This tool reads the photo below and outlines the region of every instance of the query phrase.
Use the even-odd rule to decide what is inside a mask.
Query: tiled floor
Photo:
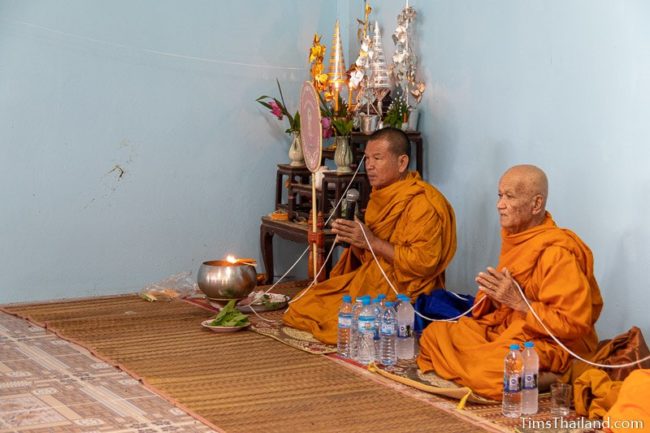
[[[34,326],[23,320],[0,312],[0,433],[147,433],[164,432],[187,433],[192,432],[209,433],[214,431],[151,392],[127,374],[97,359],[84,349],[61,339],[41,328]]]

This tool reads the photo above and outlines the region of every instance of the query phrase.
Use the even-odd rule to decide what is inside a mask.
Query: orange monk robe
[[[509,235],[502,230],[502,249],[497,270],[507,268],[524,291],[533,308],[557,338],[578,354],[587,355],[597,347],[597,337],[594,326],[602,308],[602,300],[598,285],[593,275],[593,258],[590,250],[573,232],[557,227],[548,212],[543,223],[521,233]],[[490,300],[483,292],[479,292],[474,303],[483,301],[473,312],[473,318],[463,317],[456,323],[434,322],[425,329],[420,340],[421,351],[417,361],[420,369],[425,372],[433,370],[442,377],[469,387],[479,394],[497,400],[502,399],[503,361],[510,344],[533,341],[540,360],[540,371],[562,372],[569,367],[569,355],[552,340],[530,312],[520,312]]]
[[[429,293],[433,288],[444,287],[444,271],[456,251],[455,219],[452,207],[438,190],[422,180],[417,172],[409,172],[406,178],[381,189],[372,191],[365,215],[365,223],[376,236],[391,243],[395,251],[393,265],[377,255],[385,273],[400,293],[407,294],[413,299],[422,293]],[[339,261],[332,271],[329,279],[314,286],[304,295],[291,304],[284,316],[284,323],[292,327],[308,331],[324,343],[335,344],[337,339],[338,311],[344,294],[350,294],[353,298],[367,294],[373,296],[384,293],[389,300],[395,298],[395,294],[385,280],[375,262],[370,251],[351,247],[344,251]]]
[[[602,420],[609,422],[609,431],[617,433],[628,432],[650,432],[650,369],[640,369],[632,372],[623,382],[621,386],[617,401]],[[636,421],[636,425],[630,423]],[[641,423],[643,427],[639,425]]]

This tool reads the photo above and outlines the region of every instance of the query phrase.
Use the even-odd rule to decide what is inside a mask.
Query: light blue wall
[[[448,287],[472,294],[476,289],[473,278],[484,266],[497,264],[500,240],[495,208],[496,186],[501,173],[512,164],[533,163],[545,169],[551,181],[548,207],[558,224],[576,231],[594,251],[596,272],[606,304],[597,327],[602,337],[610,337],[636,325],[650,336],[650,279],[646,276],[650,258],[650,121],[650,3],[643,1],[544,0],[528,1],[447,0],[443,1],[410,0],[418,12],[416,32],[422,77],[427,85],[419,124],[426,139],[425,178],[439,187],[454,204],[458,221],[459,248],[448,274]],[[394,46],[390,37],[403,1],[375,1],[375,16],[382,26],[385,47],[392,56]],[[351,17],[362,17],[361,5],[352,5]]]
[[[203,259],[221,257],[228,252],[259,258],[258,234],[259,216],[272,210],[275,163],[286,161],[287,141],[282,126],[251,102],[260,94],[274,92],[274,78],[280,78],[291,101],[305,76],[306,54],[315,30],[329,48],[335,17],[341,17],[344,40],[349,40],[346,62],[354,57],[355,18],[362,16],[362,2],[300,0],[231,2],[125,1],[0,1],[0,195],[4,203],[0,218],[0,302],[126,292],[178,271],[195,270]],[[650,5],[644,1],[545,0],[529,1],[412,0],[419,13],[416,32],[422,77],[428,86],[422,105],[421,129],[426,139],[425,178],[438,186],[454,204],[458,219],[459,250],[448,274],[449,286],[462,292],[474,292],[473,276],[486,265],[496,263],[500,240],[494,207],[498,177],[508,166],[527,161],[546,169],[551,181],[549,208],[560,225],[572,228],[592,247],[606,306],[598,326],[604,338],[638,325],[649,335],[650,283],[644,272],[650,262],[648,216],[650,192],[650,51]],[[394,49],[390,38],[402,1],[374,1],[375,15],[382,25],[388,58]],[[302,248],[283,244],[276,246],[281,271]],[[112,169],[117,164],[126,171],[120,180]]]
[[[265,113],[254,101],[260,94],[276,94],[275,77],[282,81],[288,102],[295,105],[299,87],[307,75],[307,55],[314,31],[330,34],[336,11],[328,1],[302,0],[229,2],[217,1],[4,1],[0,1],[0,191],[3,206],[0,215],[0,302],[93,295],[132,291],[176,272],[197,269],[203,260],[224,257],[229,251],[241,256],[259,257],[259,217],[273,210],[275,163],[287,162],[288,136],[283,132],[286,126]],[[117,164],[125,171],[121,179],[113,169]]]

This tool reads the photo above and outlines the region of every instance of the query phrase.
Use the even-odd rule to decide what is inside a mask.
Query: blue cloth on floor
[[[474,301],[474,296],[468,295],[458,295],[444,289],[434,289],[429,295],[421,294],[417,299],[414,305],[416,311],[425,316],[435,319],[447,319],[456,317],[470,309]],[[424,319],[416,314],[414,324],[416,333],[421,333],[431,321]]]

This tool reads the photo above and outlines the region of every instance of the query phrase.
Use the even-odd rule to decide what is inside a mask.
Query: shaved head
[[[533,165],[523,164],[514,166],[509,169],[503,174],[502,179],[507,176],[515,179],[518,189],[532,197],[532,196],[540,194],[543,198],[543,204],[545,208],[548,192],[548,180],[546,174],[538,167]]]
[[[539,168],[533,165],[519,165],[509,168],[502,176],[499,183],[499,199],[497,203],[497,209],[499,212],[501,225],[508,233],[518,233],[540,224],[544,221],[546,204],[548,193],[548,181],[545,173]]]

